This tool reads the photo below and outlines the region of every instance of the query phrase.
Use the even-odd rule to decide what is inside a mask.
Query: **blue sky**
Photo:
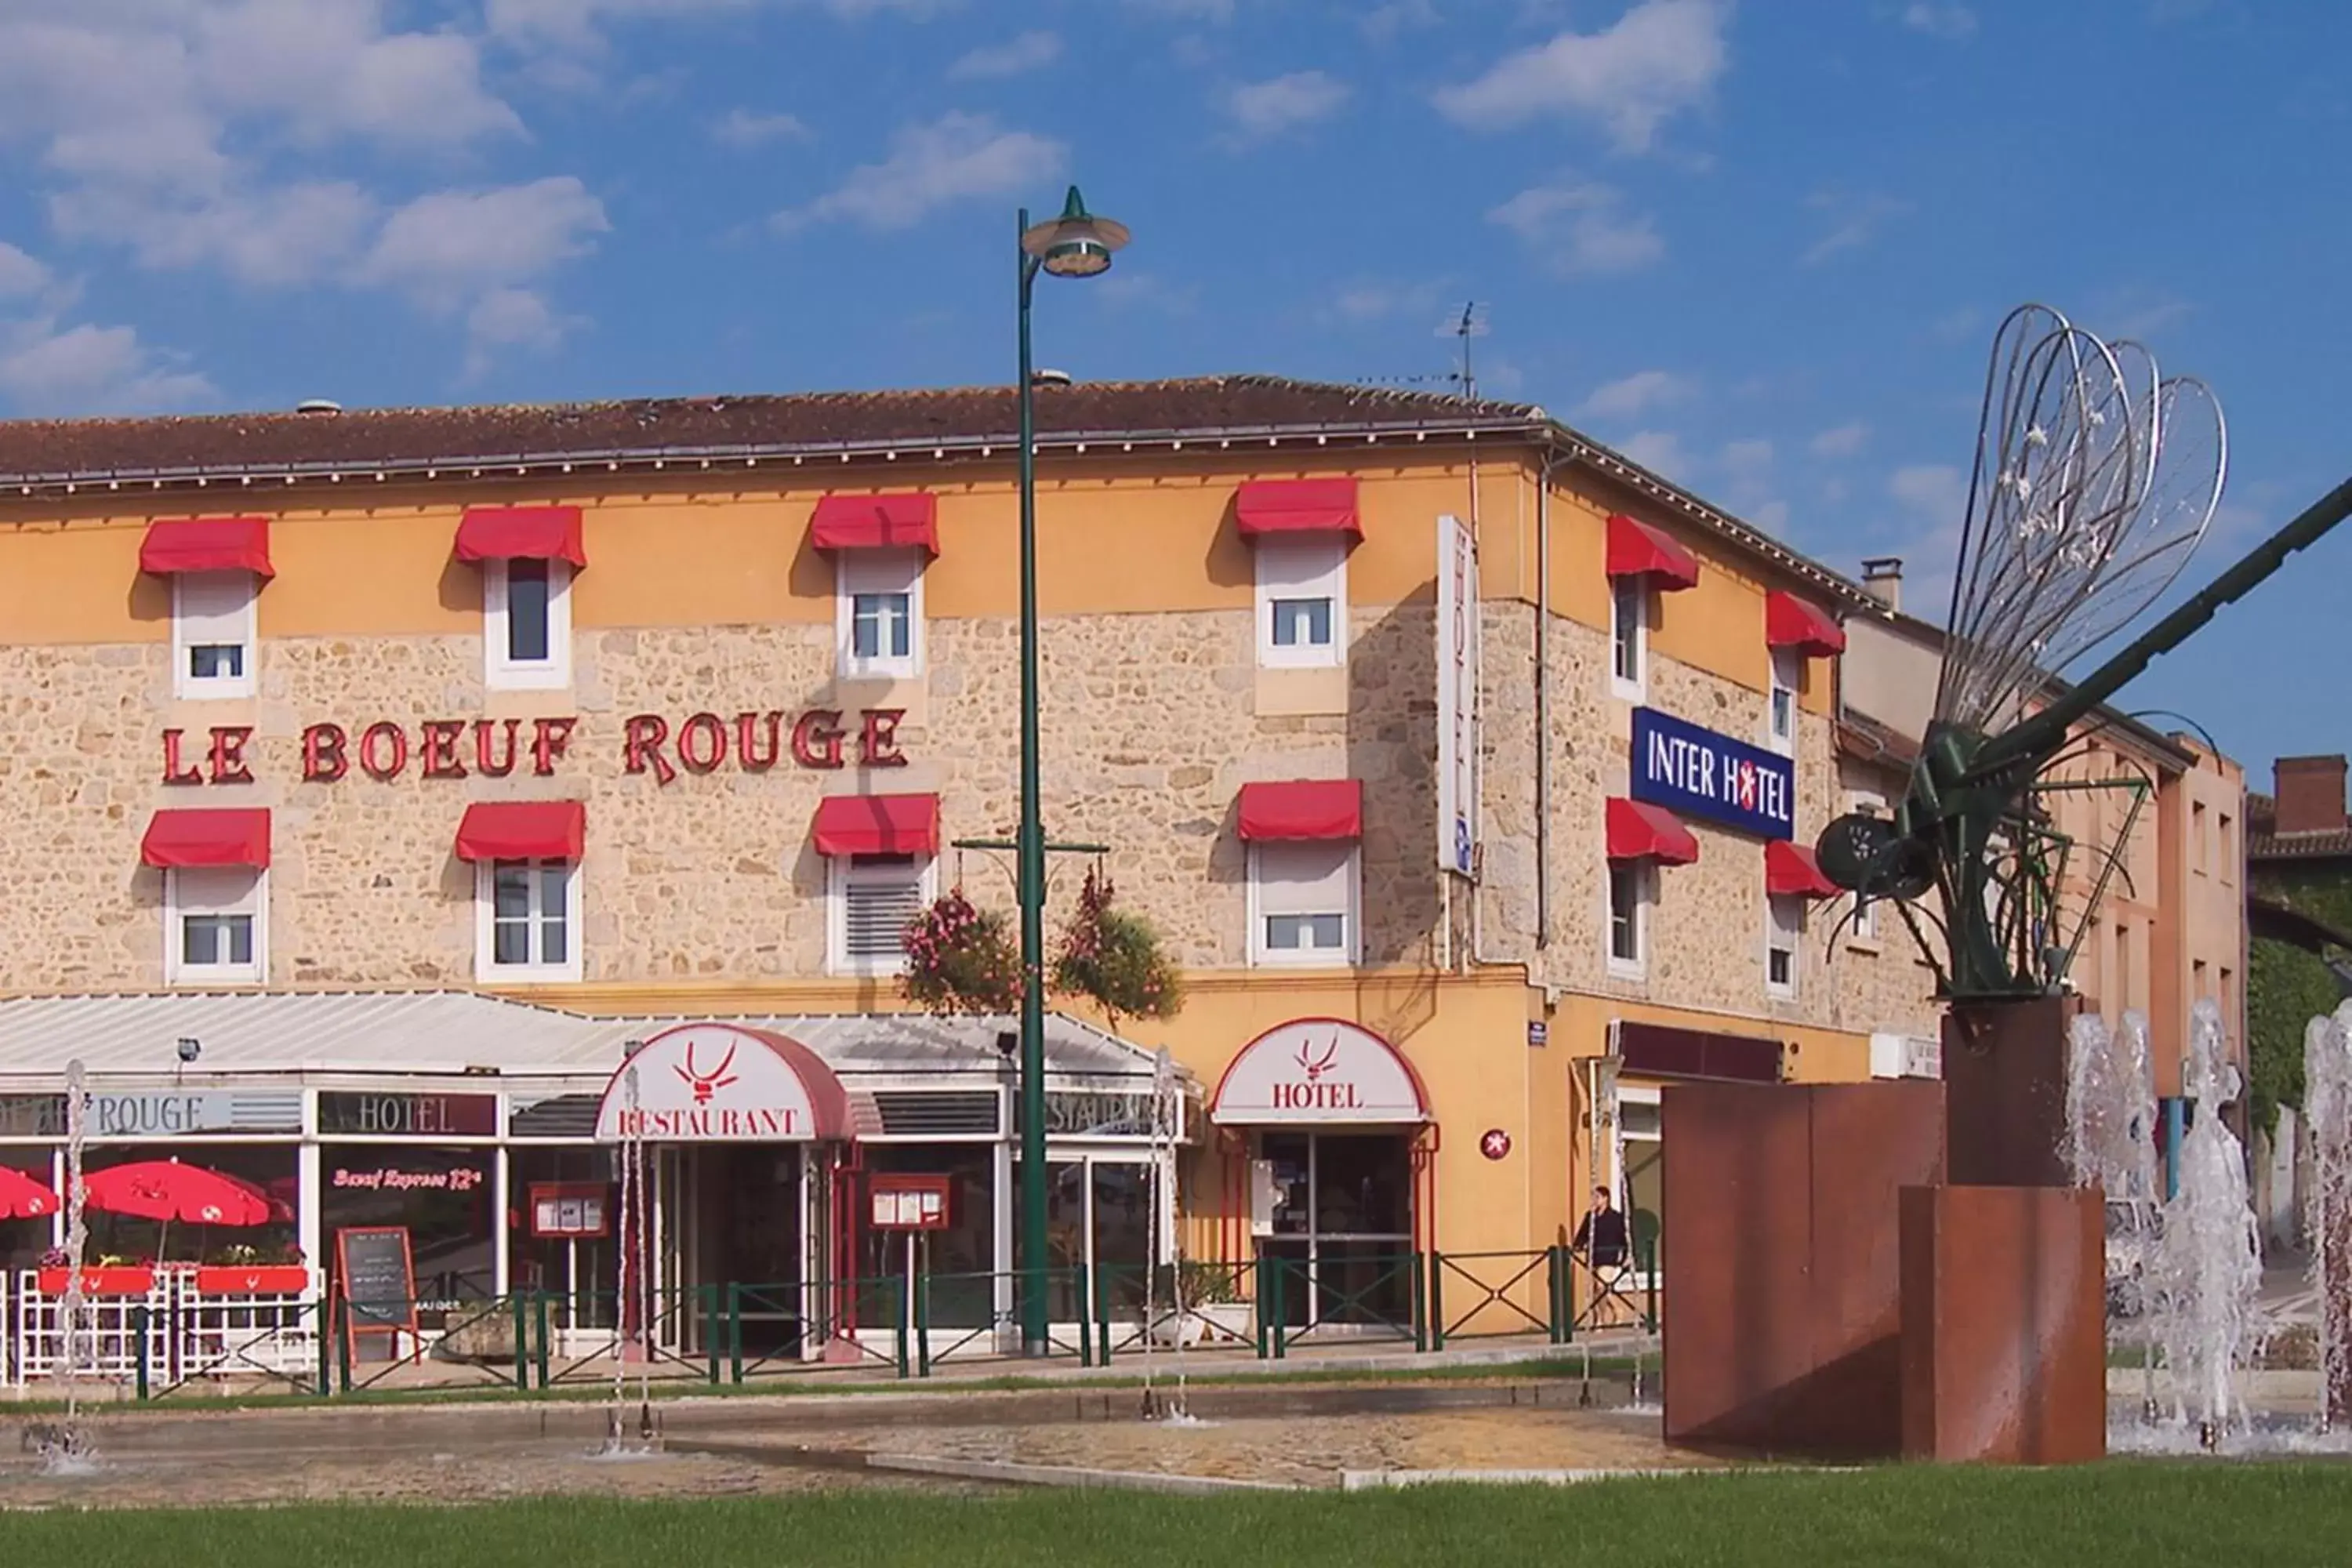
[[[2352,156],[2352,7],[2263,0],[0,0],[0,405],[23,414],[282,406],[320,395],[357,405],[973,383],[1009,377],[1013,209],[1055,207],[1068,178],[1137,233],[1112,275],[1041,296],[1040,362],[1098,379],[1238,371],[1442,384],[1454,350],[1439,324],[1472,299],[1492,323],[1474,346],[1482,391],[1535,402],[1848,572],[1867,553],[1906,555],[1917,609],[1950,554],[1989,334],[2011,304],[2036,298],[2211,381],[2232,419],[2233,480],[2195,581],[2352,471],[2341,368],[2352,360],[2352,215],[2342,199]],[[2131,689],[2130,705],[2183,710],[2266,781],[2271,755],[2352,744],[2338,669],[2351,527]]]

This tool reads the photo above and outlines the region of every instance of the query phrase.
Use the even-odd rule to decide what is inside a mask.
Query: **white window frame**
[[[885,881],[881,868],[859,868],[854,856],[835,856],[828,858],[827,885],[827,973],[848,976],[882,976],[901,974],[905,969],[904,952],[894,958],[856,957],[848,953],[848,893],[852,885],[862,880]],[[938,899],[938,858],[917,856],[915,876],[919,909],[927,909]],[[898,868],[888,868],[894,879]]]
[[[567,937],[565,960],[560,963],[499,964],[495,958],[495,871],[498,865],[516,862],[482,860],[476,864],[477,982],[485,985],[580,981],[583,974],[583,878],[581,861],[558,861],[551,858],[531,858],[527,863],[536,867],[556,862],[566,866],[564,918]]]
[[[836,672],[840,678],[906,679],[919,677],[924,668],[926,635],[923,584],[929,553],[919,549],[858,550],[839,551],[835,555]],[[854,652],[855,601],[860,595],[905,595],[908,618],[908,651],[906,657],[886,656],[860,660]]]
[[[1767,894],[1765,904],[1763,970],[1766,994],[1777,1000],[1793,1000],[1798,994],[1807,921],[1806,900],[1795,895]],[[1786,980],[1775,981],[1772,973],[1774,956],[1785,952],[1788,961]]]
[[[1878,910],[1885,899],[1864,901],[1859,894],[1850,895],[1853,906],[1852,917],[1846,922],[1848,944],[1872,952],[1879,949]],[[1875,791],[1854,790],[1847,792],[1845,810],[1849,813],[1866,813],[1882,818],[1890,815],[1887,800]]]
[[[173,574],[173,580],[172,649],[174,695],[183,700],[251,698],[257,691],[258,578],[249,571],[231,570]],[[194,647],[234,645],[242,648],[241,672],[235,676],[199,677],[191,673],[190,659]]]
[[[166,868],[164,875],[164,978],[167,985],[258,985],[266,983],[268,974],[268,870],[263,868],[207,867]],[[184,922],[190,915],[242,914],[251,917],[251,961],[247,963],[192,964],[184,959]],[[235,896],[226,896],[215,890],[239,881],[245,885]]]
[[[1256,658],[1261,668],[1327,668],[1344,666],[1349,639],[1347,587],[1348,538],[1341,533],[1260,539],[1255,550]],[[1331,639],[1328,645],[1277,645],[1275,640],[1275,613],[1277,601],[1328,598],[1331,605]]]
[[[1646,578],[1639,574],[1610,578],[1609,672],[1610,690],[1617,698],[1638,702],[1646,699],[1647,645],[1652,592]],[[1629,640],[1633,673],[1630,678],[1618,673],[1618,644]],[[1629,597],[1633,615],[1629,639],[1623,623]]]
[[[1793,755],[1797,746],[1805,660],[1800,650],[1785,647],[1769,648],[1770,671],[1768,691],[1766,734],[1769,748],[1784,755]],[[1785,698],[1786,725],[1781,723]]]
[[[1249,846],[1247,877],[1248,962],[1253,967],[1334,968],[1357,966],[1361,950],[1361,861],[1360,842],[1351,840],[1259,841]],[[1332,912],[1319,899],[1311,909],[1307,895],[1278,892],[1269,900],[1269,889],[1326,883],[1336,874],[1345,879],[1343,942],[1339,949],[1315,948],[1288,949],[1270,947],[1265,939],[1265,920],[1277,915],[1326,914]],[[1328,861],[1332,855],[1344,855],[1344,865],[1335,868]],[[1315,875],[1301,874],[1301,867],[1313,867]]]
[[[520,690],[562,689],[572,685],[572,640],[569,594],[573,573],[570,562],[553,559],[545,561],[548,581],[548,658],[543,660],[516,660],[509,658],[509,589],[511,562],[502,558],[483,562],[484,618],[483,637],[485,685],[491,689]]]
[[[1601,937],[1607,973],[1613,978],[1635,980],[1645,979],[1651,949],[1654,912],[1659,899],[1660,880],[1657,863],[1646,858],[1605,859]],[[1634,902],[1632,916],[1634,953],[1631,958],[1620,957],[1614,947],[1617,879],[1620,872],[1628,876]]]

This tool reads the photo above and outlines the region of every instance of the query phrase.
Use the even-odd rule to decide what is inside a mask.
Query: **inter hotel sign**
[[[1706,819],[1763,838],[1790,840],[1794,835],[1794,765],[1792,760],[1642,706],[1633,711],[1631,742],[1631,794],[1633,799]]]

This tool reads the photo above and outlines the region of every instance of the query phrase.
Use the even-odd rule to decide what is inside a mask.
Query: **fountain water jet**
[[[2313,1017],[2305,1032],[2304,1117],[2310,1127],[2313,1187],[2305,1215],[2309,1247],[2309,1279],[2317,1306],[2319,1358],[2322,1378],[2320,1430],[2331,1431],[2352,1416],[2352,1002],[2347,1002],[2331,1016]]]
[[[84,1273],[88,1239],[83,1178],[83,1158],[87,1137],[86,1066],[78,1057],[66,1066],[66,1285],[58,1305],[59,1350],[58,1373],[64,1384],[66,1413],[62,1423],[29,1433],[51,1473],[87,1473],[95,1467],[79,1420],[79,1379],[85,1362],[95,1362],[90,1304],[86,1297]]]

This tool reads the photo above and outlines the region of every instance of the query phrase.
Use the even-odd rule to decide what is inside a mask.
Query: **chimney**
[[[2347,761],[2343,754],[2278,758],[2274,764],[2276,810],[2274,834],[2343,832],[2347,826]]]
[[[1902,559],[1894,557],[1865,558],[1863,562],[1863,587],[1892,611],[1901,612]]]

